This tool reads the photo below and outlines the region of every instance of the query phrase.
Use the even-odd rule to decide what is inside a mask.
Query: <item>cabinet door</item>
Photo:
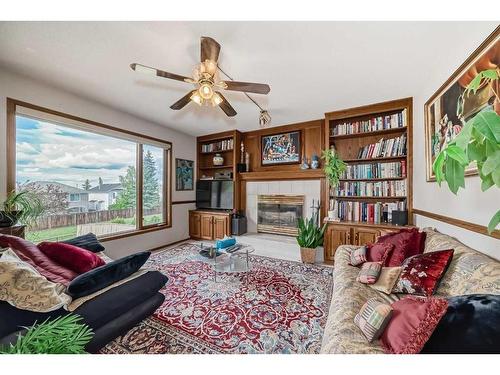
[[[189,231],[190,237],[195,238],[200,238],[201,236],[201,215],[197,213],[191,212],[190,214]]]
[[[229,223],[229,217],[227,216],[214,216],[214,222],[213,226],[214,230],[214,239],[221,239],[225,237],[223,236],[229,235],[228,231]]]
[[[360,245],[358,246],[364,245],[368,243],[374,243],[380,234],[380,231],[376,229],[368,228],[363,228],[359,227],[357,228],[353,228],[354,239],[353,244],[356,245]]]
[[[201,239],[212,240],[213,238],[213,216],[209,214],[201,214],[201,232],[200,237]]]
[[[338,226],[329,224],[325,230],[324,243],[324,255],[325,261],[333,262],[334,260],[335,252],[338,246],[348,244],[350,244],[350,227]]]

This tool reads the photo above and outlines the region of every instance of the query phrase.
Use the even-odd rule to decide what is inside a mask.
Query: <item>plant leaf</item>
[[[500,169],[498,168],[497,168],[488,176],[491,177],[492,181],[496,186],[500,188]]]
[[[474,118],[474,127],[483,135],[488,139],[493,142],[500,143],[500,117],[493,111],[484,111],[478,113]]]
[[[472,119],[468,121],[467,121],[460,132],[454,140],[454,143],[464,151],[466,150],[471,138],[473,125],[473,119]]]
[[[451,145],[446,148],[446,152],[447,156],[452,158],[459,162],[461,164],[465,166],[469,164],[469,161],[464,151],[459,147],[455,145]]]
[[[481,175],[481,189],[483,192],[487,190],[492,186],[494,185],[494,182],[491,174],[487,176],[485,176]]]
[[[451,158],[447,158],[445,165],[445,177],[448,184],[449,189],[455,194],[457,194],[459,187],[465,187],[464,171],[465,167],[455,160]]]
[[[433,164],[433,170],[435,174],[437,183],[441,186],[441,183],[444,179],[443,171],[443,167],[446,155],[445,151],[441,151],[436,158]]]
[[[496,71],[496,69],[489,69],[481,72],[484,77],[490,79],[494,80],[498,78],[499,77]]]
[[[500,210],[496,212],[496,213],[491,219],[488,225],[488,233],[490,233],[491,234],[493,232],[500,222]]]
[[[484,175],[488,175],[497,169],[500,168],[500,150],[497,150],[497,151],[487,158],[482,167],[482,172]]]
[[[485,146],[484,144],[480,144],[476,142],[470,142],[467,148],[467,152],[468,158],[470,162],[475,161],[481,162],[485,160],[486,157],[485,152]]]

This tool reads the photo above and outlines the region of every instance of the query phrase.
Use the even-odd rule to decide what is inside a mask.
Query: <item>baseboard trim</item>
[[[463,228],[467,230],[471,231],[487,236],[498,239],[500,239],[500,230],[495,230],[490,234],[488,231],[486,226],[481,225],[458,219],[453,218],[446,216],[423,210],[413,208],[413,214],[424,216],[433,219],[449,224]]]
[[[189,236],[188,238],[183,239],[178,241],[173,242],[162,245],[148,250],[147,251],[153,252],[164,249],[164,248],[178,244],[184,242],[188,240],[190,240]]]

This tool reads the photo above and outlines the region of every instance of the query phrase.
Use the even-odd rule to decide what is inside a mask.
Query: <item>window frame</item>
[[[112,126],[91,120],[36,105],[7,97],[7,142],[6,146],[7,158],[7,192],[13,191],[16,186],[16,117],[17,107],[21,107],[33,110],[50,115],[56,116],[85,125],[119,133],[123,139],[127,139],[135,143],[137,148],[136,157],[136,229],[124,232],[98,237],[102,241],[106,241],[119,239],[165,229],[172,227],[172,161],[173,147],[172,142]],[[142,202],[143,198],[142,194],[143,180],[143,167],[142,150],[144,145],[149,145],[148,140],[155,143],[150,145],[157,147],[157,143],[164,145],[163,152],[164,161],[163,184],[163,222],[155,224],[143,225],[143,206]],[[84,127],[82,130],[97,134],[90,129],[85,130]],[[70,129],[72,125],[67,125]]]

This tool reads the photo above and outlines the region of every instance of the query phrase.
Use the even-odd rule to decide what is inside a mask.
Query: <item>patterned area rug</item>
[[[318,353],[319,351],[330,304],[333,279],[333,268],[317,265],[305,265],[301,263],[251,255],[252,269],[248,275],[248,281],[242,274],[223,274],[215,283],[211,260],[198,255],[197,247],[189,242],[151,256],[148,265],[168,275],[169,281],[161,291],[166,297],[165,302],[151,317],[103,348],[102,353],[303,353]]]

